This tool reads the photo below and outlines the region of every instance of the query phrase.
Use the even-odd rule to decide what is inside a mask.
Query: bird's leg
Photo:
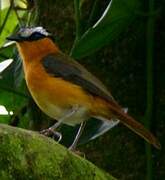
[[[78,141],[80,137],[81,136],[85,126],[86,122],[82,122],[79,128],[75,138],[72,144],[69,148],[71,151],[75,151]]]
[[[56,141],[60,142],[62,138],[62,134],[59,132],[58,132],[54,130],[62,124],[62,121],[61,120],[59,121],[52,126],[47,129],[42,130],[40,133],[44,135],[49,137],[53,137],[53,139],[59,139]]]
[[[52,126],[47,129],[41,131],[40,133],[46,136],[53,137],[55,140],[57,136],[58,139],[58,142],[60,142],[62,138],[62,134],[56,131],[55,132],[56,128],[58,128],[64,121],[64,120],[71,116],[77,111],[78,107],[79,106],[75,106],[67,113],[66,114],[66,115],[59,119],[57,123],[56,123]]]

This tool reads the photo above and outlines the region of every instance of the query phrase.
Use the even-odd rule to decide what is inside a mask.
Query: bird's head
[[[43,27],[35,27],[31,28],[31,27],[29,28],[25,27],[27,28],[22,28],[15,34],[8,37],[6,38],[9,40],[15,41],[17,42],[30,41],[34,41],[42,39],[47,37],[51,37],[51,34],[46,31]]]
[[[34,59],[32,58],[34,57],[44,56],[47,54],[52,53],[59,52],[59,48],[56,45],[52,40],[52,35],[48,32],[42,27],[25,27],[27,28],[22,28],[16,33],[6,38],[9,40],[14,41],[15,41],[18,48],[19,52],[22,57],[23,60],[25,57],[29,57],[25,59]]]

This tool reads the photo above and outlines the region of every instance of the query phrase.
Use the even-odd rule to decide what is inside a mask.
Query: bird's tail
[[[120,109],[110,105],[109,104],[110,112],[118,118],[122,124],[123,124],[140,136],[146,140],[148,142],[158,149],[162,148],[161,147],[161,146],[157,138],[148,130],[140,123],[138,122],[133,118],[127,114],[121,109],[120,111]]]
[[[148,130],[140,123],[136,121],[136,120],[126,113],[124,111],[115,101],[113,101],[110,103],[106,102],[103,100],[99,98],[95,99],[95,100],[93,112],[93,116],[95,117],[97,116],[102,117],[101,120],[104,119],[108,121],[111,121],[112,117],[114,120],[114,118],[120,120],[120,122],[126,126],[144,139],[158,149],[162,148],[157,138]]]

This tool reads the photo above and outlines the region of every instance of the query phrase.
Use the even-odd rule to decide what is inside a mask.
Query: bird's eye
[[[37,40],[42,38],[46,36],[38,32],[36,32],[34,33],[30,36],[30,40]]]

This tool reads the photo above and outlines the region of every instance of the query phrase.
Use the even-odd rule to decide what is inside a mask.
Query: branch
[[[6,125],[0,124],[0,145],[1,143],[0,152],[0,179],[43,179],[74,180],[78,180],[76,179],[83,180],[116,180],[112,177],[98,168],[88,161],[78,156],[71,152],[61,145],[57,143],[53,140],[35,132],[13,127]]]

